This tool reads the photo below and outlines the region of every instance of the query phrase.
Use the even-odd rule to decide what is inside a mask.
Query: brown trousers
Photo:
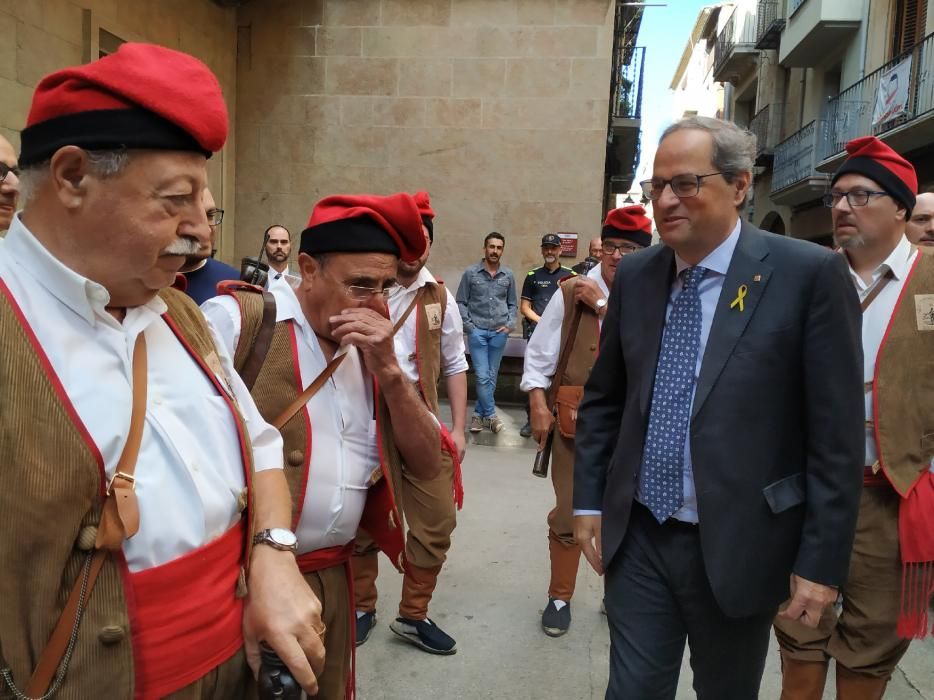
[[[419,480],[404,471],[401,497],[407,528],[405,555],[406,567],[399,613],[403,617],[414,619],[425,619],[438,576],[451,544],[451,535],[456,526],[456,509],[453,499],[454,465],[447,454],[442,452],[440,476],[430,480]],[[356,610],[370,612],[375,610],[378,595],[376,585],[378,570],[378,549],[366,533],[358,531],[353,562],[355,602]]]
[[[574,592],[581,551],[574,537],[573,492],[574,441],[556,433],[553,442],[551,476],[557,504],[549,513],[547,519],[549,530],[548,534],[551,566],[551,575],[548,596],[569,602]]]
[[[350,616],[352,612],[350,605],[347,575],[345,565],[342,564],[306,574],[304,578],[320,601],[322,608],[322,621],[326,627],[325,640],[325,668],[318,679],[319,689],[316,700],[343,700],[345,696],[346,686],[351,670],[352,648]]]
[[[238,652],[200,679],[166,697],[166,700],[244,700],[248,698],[256,697],[256,684],[251,671],[246,663],[244,651],[242,647]]]
[[[799,661],[825,661],[829,656],[848,669],[867,676],[888,678],[909,646],[909,641],[899,637],[896,632],[901,590],[901,567],[898,536],[898,510],[900,498],[890,486],[867,486],[863,489],[848,579],[842,590],[844,607],[838,619],[832,609],[826,610],[816,629],[810,629],[799,623],[776,617],[774,626],[783,654]]]

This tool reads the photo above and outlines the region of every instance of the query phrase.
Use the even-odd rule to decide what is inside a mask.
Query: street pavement
[[[464,466],[465,506],[458,516],[458,527],[431,606],[430,616],[459,643],[455,656],[432,656],[398,639],[388,627],[397,610],[402,579],[382,556],[380,562],[378,621],[368,642],[357,650],[358,697],[362,700],[551,700],[594,700],[604,697],[608,672],[609,641],[605,617],[599,611],[603,582],[582,559],[573,606],[570,632],[559,640],[546,637],[540,629],[540,616],[547,599],[548,570],[546,514],[554,502],[550,481],[532,477],[533,445],[517,434],[525,418],[522,409],[501,411],[507,428],[496,437],[487,431],[471,437]],[[885,700],[934,700],[934,641],[914,642],[885,693]],[[780,694],[779,649],[773,638],[759,698],[777,700]],[[689,662],[686,653],[676,700],[694,699]]]

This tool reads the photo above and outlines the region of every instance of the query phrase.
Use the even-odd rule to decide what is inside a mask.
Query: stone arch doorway
[[[784,221],[778,213],[773,211],[766,215],[762,221],[761,228],[767,231],[781,235],[785,235],[786,233]]]

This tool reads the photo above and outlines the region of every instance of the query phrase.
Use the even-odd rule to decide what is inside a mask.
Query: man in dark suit
[[[656,155],[652,179],[641,184],[653,203],[656,226],[664,244],[624,257],[617,269],[596,361],[579,410],[574,488],[575,534],[594,570],[606,573],[606,603],[611,635],[611,670],[606,698],[634,700],[674,698],[686,638],[690,646],[695,689],[700,700],[753,700],[758,697],[772,618],[790,590],[792,601],[784,614],[814,627],[846,577],[862,482],[863,416],[859,305],[842,258],[811,244],[761,231],[739,219],[752,180],[754,137],[731,123],[695,116],[665,130]]]

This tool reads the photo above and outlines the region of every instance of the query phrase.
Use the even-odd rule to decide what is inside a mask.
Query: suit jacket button
[[[75,545],[78,550],[88,552],[94,549],[97,535],[97,526],[87,526],[80,529]]]
[[[122,641],[125,637],[125,629],[121,626],[111,625],[113,626],[106,626],[100,629],[98,636],[100,642],[105,645],[112,645]]]
[[[304,462],[304,453],[300,450],[293,450],[289,452],[288,458],[288,462],[290,466],[297,467],[302,466]]]
[[[597,349],[597,348],[596,344],[591,344],[590,346],[590,350],[592,351],[596,351]]]

